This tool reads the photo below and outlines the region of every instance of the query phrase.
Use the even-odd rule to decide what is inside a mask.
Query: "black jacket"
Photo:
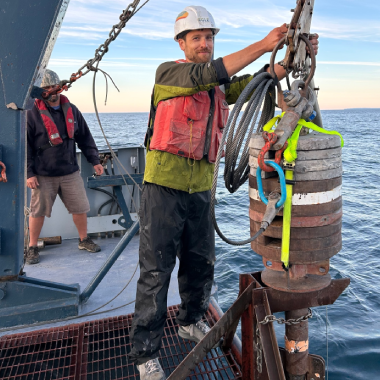
[[[75,105],[71,104],[74,117],[74,139],[64,139],[62,144],[52,147],[42,151],[39,148],[49,143],[48,135],[40,114],[36,106],[27,112],[27,179],[36,175],[47,176],[61,176],[70,174],[80,170],[76,158],[76,142],[87,159],[92,165],[100,164],[98,151],[93,138],[85,120],[81,113]],[[56,125],[61,136],[67,134],[66,125],[62,108],[55,110],[46,103],[49,111]]]

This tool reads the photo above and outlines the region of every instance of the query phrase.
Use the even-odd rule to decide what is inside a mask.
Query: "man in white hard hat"
[[[174,38],[185,55],[185,59],[161,64],[157,70],[151,105],[150,122],[146,137],[147,154],[140,213],[140,277],[138,281],[134,319],[131,331],[132,348],[129,356],[138,366],[141,380],[162,380],[166,378],[158,359],[166,319],[167,295],[170,278],[178,255],[180,262],[178,279],[181,302],[176,320],[179,325],[179,336],[198,343],[210,329],[201,320],[208,307],[214,272],[215,254],[214,231],[210,214],[210,193],[216,156],[224,127],[228,119],[229,105],[234,103],[254,75],[247,75],[231,77],[266,53],[272,51],[278,42],[288,32],[285,25],[274,29],[262,40],[230,55],[213,60],[214,37],[219,31],[212,16],[205,8],[198,6],[188,6],[178,15],[174,28]],[[277,64],[275,70],[279,80],[285,76],[285,70]],[[269,69],[267,64],[257,74]],[[318,41],[313,41],[316,52]]]
[[[104,169],[100,163],[98,151],[93,138],[85,120],[76,106],[70,103],[64,95],[52,95],[49,101],[36,100],[32,109],[27,112],[27,185],[32,191],[30,208],[29,225],[30,238],[29,247],[25,255],[26,264],[35,264],[39,262],[39,254],[37,246],[37,241],[44,223],[45,216],[50,217],[55,199],[58,194],[72,217],[77,228],[79,237],[78,249],[97,252],[102,249],[87,236],[87,213],[90,209],[76,157],[76,142],[88,161],[92,164],[97,175],[101,175]],[[49,90],[60,82],[58,75],[52,70],[46,69],[41,85],[44,89]]]

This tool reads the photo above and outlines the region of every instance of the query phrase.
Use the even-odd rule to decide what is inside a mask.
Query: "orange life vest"
[[[63,143],[63,140],[59,133],[58,129],[44,101],[36,99],[35,104],[41,116],[49,138],[50,145],[55,146]],[[67,137],[71,139],[74,137],[74,118],[72,109],[69,101],[67,97],[60,95],[60,103],[64,114],[66,125]]]
[[[227,122],[229,113],[229,108],[225,99],[225,95],[219,87],[215,87],[214,97],[215,105],[214,115],[211,114],[211,99],[207,91],[202,91],[190,96],[181,96],[159,102],[155,114],[153,130],[153,135],[149,147],[152,150],[158,150],[168,152],[177,155],[196,160],[200,160],[207,155],[209,163],[215,163],[217,154],[222,137],[223,129]],[[209,117],[213,117],[212,124],[208,127]],[[176,63],[186,62],[181,60]]]

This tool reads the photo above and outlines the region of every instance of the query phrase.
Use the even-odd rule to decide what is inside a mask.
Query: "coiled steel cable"
[[[256,239],[265,229],[260,229],[255,235],[248,239],[240,241],[235,241],[228,238],[221,232],[217,223],[215,213],[215,199],[220,161],[224,147],[226,152],[225,157],[224,179],[226,188],[232,193],[236,192],[248,179],[249,169],[249,142],[251,134],[255,131],[257,133],[261,132],[264,125],[274,116],[275,102],[275,82],[273,77],[269,73],[265,72],[254,77],[245,88],[239,97],[229,117],[227,124],[224,129],[222,139],[218,151],[215,166],[211,194],[211,214],[215,229],[222,240],[232,245],[244,245],[249,243]],[[248,99],[248,103],[245,109],[237,126],[237,122],[241,109]],[[255,129],[260,110],[262,103],[263,105],[262,113],[258,124],[256,130]]]

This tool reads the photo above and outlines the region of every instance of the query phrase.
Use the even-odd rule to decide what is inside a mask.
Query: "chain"
[[[262,348],[261,340],[259,328],[257,328],[256,331],[256,348],[257,352],[256,355],[256,359],[257,371],[260,373],[262,373],[262,364],[263,358],[262,360],[263,355]]]
[[[119,17],[120,21],[118,24],[114,25],[109,33],[109,38],[95,50],[94,58],[90,59],[81,67],[76,72],[71,75],[70,80],[64,80],[60,82],[60,84],[55,86],[48,91],[43,92],[42,97],[48,99],[51,95],[58,94],[65,90],[66,92],[74,82],[91,71],[96,71],[98,70],[94,65],[101,61],[104,55],[108,52],[110,43],[116,39],[132,16],[136,14],[149,0],[146,0],[144,4],[141,7],[137,8],[140,0],[134,0],[134,1],[127,6],[127,7]]]
[[[283,318],[277,318],[273,315],[268,315],[263,319],[265,320],[258,322],[261,324],[265,324],[270,323],[275,321],[279,324],[294,325],[306,321],[310,318],[312,318],[312,311],[309,307],[308,309],[308,313],[307,314],[296,319],[290,319],[286,320]]]
[[[94,64],[101,61],[104,55],[108,52],[108,48],[111,42],[115,40],[121,32],[124,27],[129,20],[137,11],[137,7],[140,1],[141,0],[134,0],[134,1],[127,6],[127,7],[119,17],[120,21],[119,23],[113,26],[109,34],[109,38],[95,50],[94,58],[90,59],[75,73],[71,75],[70,81],[74,81],[85,75],[89,72],[95,70]],[[88,69],[82,73],[82,70],[86,68]]]

